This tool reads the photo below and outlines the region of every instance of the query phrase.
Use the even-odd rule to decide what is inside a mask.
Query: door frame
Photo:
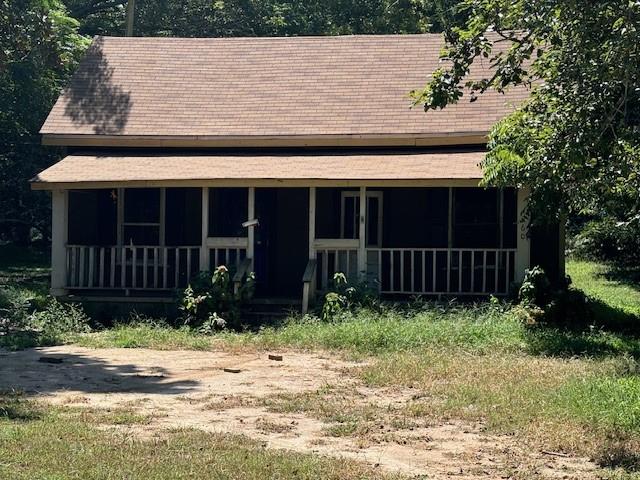
[[[383,219],[383,191],[379,190],[367,190],[366,195],[367,201],[371,198],[378,198],[378,214],[377,218],[378,224],[378,233],[377,237],[378,241],[375,245],[369,243],[367,237],[365,240],[366,247],[375,247],[380,248],[382,245]],[[341,191],[341,197],[340,224],[340,238],[344,239],[345,235],[344,231],[346,210],[346,198],[353,198],[355,203],[360,201],[360,191]],[[359,238],[355,235],[359,232],[358,225],[358,216],[354,214],[354,239]],[[367,216],[366,223],[368,227],[370,211],[368,207],[366,211]],[[365,228],[366,235],[368,236],[368,228]]]

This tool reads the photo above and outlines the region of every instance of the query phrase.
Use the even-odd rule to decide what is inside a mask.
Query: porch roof
[[[32,179],[32,189],[97,188],[120,186],[194,186],[217,185],[254,186],[321,185],[393,184],[400,185],[476,185],[482,174],[479,164],[485,156],[485,151],[424,151],[409,150],[405,151],[338,152],[244,153],[186,154],[76,154],[68,156]]]

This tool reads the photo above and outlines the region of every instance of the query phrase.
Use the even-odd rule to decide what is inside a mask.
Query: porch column
[[[247,248],[247,258],[251,258],[251,269],[255,268],[254,267],[254,254],[255,226],[248,227],[247,238],[248,243]],[[255,218],[255,187],[248,187],[248,220],[251,220]]]
[[[209,258],[209,249],[207,245],[208,231],[209,207],[209,187],[202,187],[202,206],[201,210],[202,214],[201,227],[201,237],[200,260],[199,259],[200,266],[200,271],[205,271],[209,270],[210,259]]]
[[[68,236],[68,192],[65,190],[54,190],[52,193],[52,241],[51,264],[51,286],[50,293],[55,296],[66,295],[66,248]]]
[[[518,217],[517,234],[517,249],[515,257],[515,265],[514,278],[515,282],[522,282],[526,269],[530,268],[530,250],[529,227],[529,219],[522,217],[526,207],[527,199],[529,193],[528,189],[520,188],[517,193],[517,213]]]
[[[316,251],[314,246],[315,238],[315,234],[316,206],[316,187],[309,187],[309,221],[308,219],[309,226],[309,259],[316,259]]]
[[[366,220],[367,216],[366,211],[367,207],[366,194],[366,187],[360,187],[360,198],[359,202],[360,206],[359,219],[359,240],[358,263],[358,271],[363,280],[366,280],[367,273],[366,244]]]

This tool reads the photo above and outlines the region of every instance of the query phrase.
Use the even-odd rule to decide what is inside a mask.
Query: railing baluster
[[[148,272],[147,274],[148,264],[148,251],[147,247],[143,247],[142,252],[143,250],[143,288],[146,289],[147,287],[147,280]]]
[[[116,256],[116,251],[117,253],[116,247],[111,247],[110,250],[110,286],[111,288],[115,288],[115,276]]]
[[[132,288],[136,288],[137,286],[137,252],[138,248],[136,247],[132,247]]]
[[[99,287],[102,288],[104,287],[104,276],[105,272],[104,269],[105,253],[105,249],[104,247],[100,247],[99,254]]]
[[[378,257],[377,274],[378,286],[379,290],[382,290],[382,281],[383,283],[382,276],[382,249],[381,249],[379,250],[378,251]]]
[[[350,276],[350,260],[351,252],[350,250],[346,250],[346,270],[345,274],[348,280],[349,280]]]
[[[394,262],[395,252],[394,250],[390,250],[390,291],[394,293],[394,287],[395,283],[394,278]]]
[[[432,293],[436,293],[437,291],[437,250],[434,249],[432,252]]]
[[[123,246],[121,252],[121,282],[120,287],[124,289],[126,288],[126,251],[127,247]]]
[[[85,278],[84,274],[85,270],[85,247],[83,246],[84,247],[80,247],[80,255],[79,276],[79,287],[83,287],[86,285],[85,282]]]
[[[414,273],[415,263],[414,250],[411,250],[411,256],[410,254],[411,260],[411,265],[410,269],[411,277],[411,291],[415,293],[415,281],[414,283],[415,277],[415,271]]]
[[[451,249],[447,249],[447,271],[446,269],[447,276],[446,274],[447,278],[446,292],[449,293],[450,291],[451,270]]]
[[[322,257],[322,290],[326,290],[328,286],[328,276],[329,278],[328,269],[328,250],[324,249]]]
[[[471,293],[474,293],[475,289],[475,251],[471,251]]]
[[[509,283],[510,278],[509,274],[510,264],[510,252],[506,251],[505,253],[506,257],[505,279],[505,289],[504,293],[507,294],[509,293]]]
[[[462,250],[459,250],[458,255],[458,270],[459,268],[458,277],[458,292],[462,294],[462,263],[463,257]]]
[[[76,248],[72,246],[69,250],[70,260],[69,276],[69,280],[68,282],[70,286],[77,286],[76,283],[75,276],[76,278],[76,256],[75,252]]]
[[[169,264],[168,257],[168,251],[167,247],[163,247],[163,267],[162,265],[163,272],[163,288],[166,289],[167,287],[168,265]]]
[[[174,288],[178,288],[179,281],[179,277],[180,255],[180,250],[179,248],[175,248],[175,260],[174,281]]]
[[[422,250],[421,257],[421,263],[422,261],[421,270],[421,293],[426,293],[426,250]]]
[[[93,287],[95,269],[94,265],[95,261],[95,247],[88,247],[88,272],[87,287]]]
[[[154,257],[153,272],[153,286],[154,288],[158,288],[159,281],[158,274],[159,253],[159,249],[158,247],[154,247],[153,251]]]
[[[498,291],[499,267],[498,268],[499,260],[499,254],[497,250],[494,253],[494,294],[499,292]]]
[[[482,293],[486,293],[486,278],[487,264],[486,260],[487,256],[487,250],[483,251],[483,278],[482,289]]]

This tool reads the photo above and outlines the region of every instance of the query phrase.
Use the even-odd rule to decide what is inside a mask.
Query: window
[[[349,239],[355,239],[359,238],[360,196],[360,191],[343,191],[341,194],[341,211],[340,238]],[[366,191],[367,205],[366,240],[366,247],[380,247],[382,244],[382,202],[383,194],[379,191]]]
[[[454,188],[453,243],[454,248],[496,248],[500,247],[499,236],[499,190],[495,189],[467,188]]]
[[[117,238],[117,195],[115,190],[105,189],[95,190],[70,190],[68,196],[68,244],[73,245],[91,245],[96,246],[115,245]]]
[[[162,244],[163,236],[161,231],[163,226],[161,211],[164,211],[164,189],[154,188],[141,188],[137,189],[124,189],[122,200],[122,228],[122,245],[156,246]]]
[[[242,227],[242,223],[248,220],[248,188],[209,188],[209,210],[208,237],[247,237],[247,229]]]

